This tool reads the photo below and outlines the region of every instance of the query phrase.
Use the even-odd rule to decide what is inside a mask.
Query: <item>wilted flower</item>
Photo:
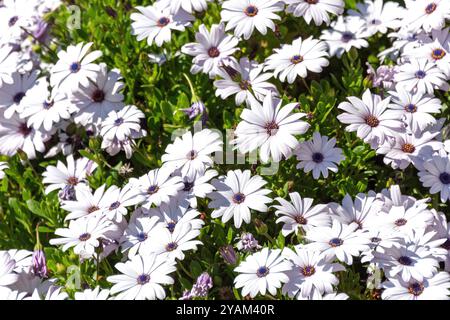
[[[228,264],[232,264],[232,265],[236,264],[237,260],[236,253],[231,245],[227,245],[220,248],[219,247],[219,251],[222,257]]]

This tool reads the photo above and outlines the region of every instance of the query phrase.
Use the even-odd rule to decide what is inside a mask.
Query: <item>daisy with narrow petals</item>
[[[306,231],[313,227],[324,226],[328,226],[332,224],[328,212],[328,206],[321,204],[313,206],[313,199],[309,198],[302,198],[298,192],[289,193],[290,202],[284,199],[279,197],[275,199],[281,205],[272,205],[276,210],[275,214],[279,217],[276,221],[276,223],[283,223],[282,230],[283,236],[287,236],[293,232],[296,234],[301,230]]]
[[[130,17],[133,21],[131,25],[132,29],[132,34],[137,36],[137,40],[139,41],[147,39],[147,43],[150,47],[154,43],[160,48],[165,42],[169,42],[171,39],[172,30],[180,31],[184,31],[186,26],[190,25],[191,21],[193,21],[194,17],[183,10],[178,10],[175,14],[171,12],[170,7],[166,7],[161,3],[159,2],[152,5],[144,7],[140,6],[136,7],[139,13],[132,13]]]
[[[337,165],[346,158],[342,154],[342,149],[335,147],[336,142],[335,138],[330,139],[326,136],[321,136],[319,132],[314,132],[312,140],[300,143],[300,144],[295,152],[297,160],[301,161],[297,164],[297,169],[303,169],[307,173],[312,171],[314,179],[318,179],[321,175],[325,178],[328,178],[328,171],[337,172],[338,170]]]
[[[166,294],[162,285],[169,285],[174,283],[174,279],[168,275],[176,271],[175,262],[167,259],[160,255],[151,254],[144,256],[136,255],[128,261],[124,263],[118,263],[114,266],[123,274],[119,275],[108,276],[107,281],[114,284],[110,291],[110,295],[119,294],[114,298],[117,300],[149,300],[164,299]]]
[[[95,51],[88,53],[93,43],[88,43],[86,44],[80,43],[75,46],[71,45],[67,47],[66,51],[62,50],[58,53],[58,61],[51,70],[50,83],[52,87],[56,87],[65,92],[69,93],[80,84],[85,86],[89,86],[89,79],[94,79],[100,70],[100,66],[94,63],[93,62],[103,55],[100,51]]]
[[[237,60],[231,55],[239,49],[237,46],[239,41],[233,36],[226,34],[224,30],[225,28],[224,24],[213,24],[209,32],[203,23],[199,28],[199,32],[196,33],[196,42],[186,44],[182,47],[181,51],[186,54],[194,56],[193,63],[191,70],[193,74],[199,73],[200,71],[213,77],[219,73],[219,68],[225,59],[235,61]]]
[[[255,297],[259,294],[264,295],[268,292],[272,295],[275,296],[280,287],[289,280],[288,276],[286,274],[287,271],[291,270],[292,266],[290,262],[286,260],[280,249],[273,249],[263,248],[262,250],[247,257],[234,271],[238,273],[234,281],[235,288],[242,288],[241,294],[244,296],[250,295],[251,299]]]
[[[226,176],[222,176],[217,179],[212,180],[212,184],[216,190],[207,196],[212,200],[207,207],[215,209],[210,216],[214,218],[222,217],[224,223],[233,218],[235,227],[240,228],[243,221],[247,224],[251,222],[251,216],[250,209],[266,213],[268,209],[266,204],[273,200],[266,196],[271,192],[269,189],[261,189],[267,182],[259,176],[251,176],[250,170],[240,171],[242,170],[229,170]]]
[[[65,218],[65,220],[69,220],[78,219],[78,218],[97,214],[102,212],[100,205],[101,201],[103,197],[106,185],[103,185],[96,189],[93,194],[91,190],[88,186],[84,185],[79,185],[75,190],[76,200],[69,200],[65,201],[61,204],[61,208],[69,212],[69,214]]]
[[[141,203],[143,201],[143,197],[139,194],[139,190],[135,189],[132,184],[128,184],[121,188],[113,185],[106,190],[99,204],[100,208],[107,218],[113,221],[120,223],[124,218],[123,218],[128,212],[127,208]]]
[[[308,71],[318,73],[322,72],[323,68],[329,65],[327,48],[327,44],[325,42],[315,39],[312,36],[306,39],[298,38],[292,42],[292,44],[283,44],[280,49],[274,49],[275,53],[268,57],[265,63],[266,65],[265,70],[273,70],[274,76],[279,78],[283,82],[293,83],[297,77],[306,78]]]
[[[204,129],[193,134],[189,131],[184,134],[181,138],[177,137],[173,144],[168,145],[161,159],[163,163],[163,168],[166,168],[172,172],[176,170],[180,170],[182,176],[199,174],[203,174],[205,170],[213,165],[213,153],[222,151],[222,147],[223,143],[221,135],[217,132],[209,129]]]
[[[130,222],[128,226],[120,240],[121,247],[123,252],[127,252],[129,258],[138,254],[143,255],[148,254],[150,243],[155,240],[151,236],[156,231],[159,226],[160,221],[158,217],[154,216],[152,217],[143,217],[137,218]]]
[[[425,32],[430,32],[433,30],[439,30],[444,28],[446,20],[450,15],[450,3],[445,0],[407,0],[405,2],[407,11],[403,23],[410,26],[410,28],[416,30],[422,28]]]
[[[295,17],[302,17],[309,25],[312,20],[316,26],[320,26],[323,22],[327,25],[330,24],[331,19],[330,15],[341,15],[344,11],[344,5],[345,5],[343,0],[284,0],[285,3],[288,4],[287,11],[288,13],[292,13]]]
[[[251,109],[244,109],[241,114],[242,121],[239,123],[235,131],[236,138],[230,143],[235,144],[237,149],[243,154],[251,152],[260,148],[259,152],[260,158],[263,163],[268,163],[270,159],[276,162],[280,162],[283,157],[287,160],[298,145],[298,142],[294,135],[304,134],[310,126],[307,122],[299,120],[307,114],[292,111],[297,107],[297,103],[291,103],[282,107],[282,100],[273,97],[270,92],[264,100],[262,105],[253,98],[251,102]]]
[[[28,74],[22,74],[15,72],[12,76],[13,82],[10,84],[4,83],[0,88],[0,109],[4,108],[4,118],[10,119],[13,115],[17,115],[23,111],[22,101],[26,94],[35,84],[37,77],[37,72],[32,72]]]
[[[275,27],[273,20],[278,20],[282,19],[274,12],[281,12],[284,8],[283,3],[277,0],[225,0],[222,5],[221,17],[223,21],[227,22],[226,31],[234,29],[234,34],[238,37],[243,36],[244,40],[249,40],[255,28],[262,34],[266,35],[268,28],[274,31]]]
[[[450,197],[450,160],[448,156],[443,156],[438,154],[432,156],[423,163],[423,167],[418,174],[419,178],[422,183],[424,187],[430,188],[430,193],[433,194],[440,193],[440,198],[442,202],[446,202]]]
[[[113,140],[115,137],[119,140],[124,140],[130,137],[133,131],[137,132],[141,132],[141,128],[140,121],[145,118],[145,114],[134,105],[126,106],[119,111],[111,111],[101,125],[101,130],[100,134],[104,139]]]

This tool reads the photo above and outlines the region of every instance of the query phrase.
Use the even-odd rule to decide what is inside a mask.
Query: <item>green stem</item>
[[[190,88],[191,93],[192,97],[192,102],[197,102],[199,100],[195,92],[195,90],[191,81],[189,77],[184,73],[183,74],[183,75],[186,79]]]
[[[193,275],[188,271],[187,270],[180,261],[179,264],[179,265],[185,274],[187,275],[192,279],[194,279]]]

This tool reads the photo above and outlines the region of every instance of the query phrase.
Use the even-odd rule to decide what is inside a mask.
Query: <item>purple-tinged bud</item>
[[[38,40],[40,42],[44,42],[46,38],[48,35],[48,30],[49,26],[48,23],[43,20],[41,20],[37,23],[36,28],[33,33],[34,38]]]
[[[182,112],[186,114],[189,118],[191,120],[198,116],[200,114],[204,114],[206,110],[205,106],[202,101],[198,101],[193,103],[192,104],[189,108],[183,109],[181,109]]]
[[[251,233],[243,233],[241,236],[240,240],[237,245],[238,249],[244,251],[244,252],[248,252],[256,250],[260,248],[258,242]]]
[[[76,200],[76,196],[75,189],[73,185],[67,185],[62,189],[61,189],[58,195],[61,200],[69,201],[73,201]]]
[[[183,292],[183,296],[180,298],[178,299],[181,300],[192,300],[193,297],[190,290],[186,290]]]
[[[35,275],[40,277],[42,278],[46,278],[48,274],[48,270],[47,270],[45,254],[44,254],[43,250],[39,249],[35,249],[32,255],[32,270]]]
[[[197,297],[205,297],[207,296],[209,291],[213,286],[213,281],[209,274],[205,272],[198,277],[196,282],[193,286],[191,292],[192,296]]]
[[[219,248],[219,251],[222,257],[227,263],[232,265],[236,264],[237,260],[236,253],[232,246],[230,245],[229,245]]]

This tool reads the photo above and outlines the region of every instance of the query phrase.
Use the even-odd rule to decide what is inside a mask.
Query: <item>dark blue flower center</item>
[[[354,38],[354,34],[350,32],[347,31],[342,33],[341,40],[346,43],[353,39]]]
[[[159,187],[157,185],[153,185],[151,186],[147,189],[147,193],[151,195],[152,195],[158,192],[159,191]]]
[[[47,110],[49,110],[52,106],[53,108],[54,102],[54,101],[45,101],[43,104],[43,108]]]
[[[435,3],[431,3],[427,5],[425,9],[425,11],[427,14],[431,14],[432,13],[436,10],[437,6]]]
[[[410,285],[408,288],[409,293],[415,296],[418,296],[422,294],[424,290],[424,285],[421,283],[416,282],[411,284]]]
[[[432,58],[435,60],[439,60],[443,58],[446,54],[446,53],[443,49],[437,48],[439,49],[434,49],[432,52]]]
[[[185,180],[184,185],[183,191],[187,191],[185,192],[191,191],[194,185],[194,183],[192,182],[186,181]]]
[[[149,282],[150,280],[150,276],[146,274],[141,274],[143,275],[139,275],[137,279],[137,283],[140,285],[143,285]]]
[[[173,232],[176,226],[176,222],[172,222],[174,221],[170,222],[167,224],[167,227],[170,233],[174,233]]]
[[[450,184],[450,174],[446,172],[444,172],[439,175],[439,180],[440,180],[442,184]]]
[[[421,79],[425,78],[426,74],[424,71],[420,70],[415,73],[416,78]]]
[[[324,158],[324,155],[322,153],[316,152],[318,153],[313,153],[312,155],[312,159],[315,163],[319,163],[323,162]]]
[[[408,266],[409,266],[413,264],[413,260],[410,258],[406,256],[402,256],[398,258],[398,262],[403,265]]]
[[[114,210],[120,207],[120,202],[118,201],[113,202],[110,206],[109,209],[110,210]]]
[[[312,266],[306,266],[302,268],[301,267],[301,272],[304,276],[308,277],[313,275],[315,272],[315,268]]]
[[[269,268],[268,268],[264,266],[257,268],[257,273],[256,273],[259,278],[263,277],[267,276],[267,275],[269,272]]]
[[[166,245],[166,250],[170,252],[176,250],[178,246],[176,242],[172,242]]]
[[[19,16],[14,16],[10,18],[8,22],[9,27],[13,27],[17,22],[19,18],[17,17]]]
[[[78,62],[73,62],[70,66],[70,71],[73,73],[77,73],[81,68],[81,64]]]
[[[405,111],[412,113],[416,112],[417,110],[417,106],[413,104],[408,104],[404,107]]]
[[[233,202],[239,204],[245,201],[245,195],[242,193],[237,193],[233,195]]]
[[[86,241],[90,239],[91,238],[91,234],[87,233],[84,233],[80,235],[79,238],[80,241]]]
[[[124,123],[124,119],[122,118],[117,118],[114,122],[115,125],[118,126],[119,126]]]
[[[15,94],[13,98],[14,103],[19,104],[25,95],[25,93],[23,92],[19,92]]]
[[[252,17],[256,16],[258,13],[258,8],[253,5],[251,5],[247,7],[244,11],[244,12],[247,16]]]
[[[142,232],[140,232],[137,237],[140,242],[141,242],[145,241],[148,237],[148,235],[146,233]]]
[[[342,239],[338,238],[334,238],[329,241],[329,245],[332,247],[336,247],[340,246],[345,242]]]
[[[305,59],[300,55],[295,55],[291,58],[291,62],[294,64],[297,64],[302,62]]]
[[[170,19],[166,17],[162,17],[158,19],[157,24],[160,27],[164,27],[166,26],[170,23]]]

